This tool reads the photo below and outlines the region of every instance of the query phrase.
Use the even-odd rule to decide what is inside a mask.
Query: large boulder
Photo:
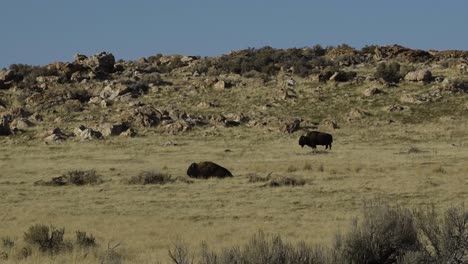
[[[64,133],[61,129],[57,127],[45,133],[44,141],[47,143],[60,143],[65,141],[68,137],[68,135]]]
[[[125,124],[123,123],[105,123],[100,126],[99,130],[102,134],[105,137],[112,136],[116,136],[120,135],[124,132],[130,128]]]
[[[166,119],[171,119],[167,115],[163,115],[163,111],[161,111],[149,105],[139,105],[128,108],[120,114],[119,120],[133,127],[152,127],[156,126],[161,122],[163,118]]]
[[[117,84],[113,85],[108,85],[102,90],[100,94],[100,98],[103,100],[108,100],[112,101],[116,99],[117,97],[125,94],[130,92],[130,90],[128,87],[128,86],[121,84]]]
[[[91,69],[93,72],[103,74],[108,74],[114,72],[115,58],[113,54],[105,52],[101,52],[88,58],[87,56],[79,54],[74,55],[75,62],[76,64],[81,65],[84,67]]]
[[[418,82],[422,82],[427,83],[431,82],[432,78],[432,73],[428,70],[418,70],[416,71],[408,72],[404,78],[407,81]]]

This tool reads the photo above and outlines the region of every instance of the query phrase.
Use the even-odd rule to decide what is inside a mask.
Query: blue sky
[[[279,48],[311,46],[318,43],[324,46],[346,43],[358,49],[366,44],[399,44],[413,48],[428,49],[468,49],[468,35],[466,29],[468,22],[468,0],[432,1],[400,0],[386,1],[370,0],[314,1],[299,0],[295,1],[261,0],[185,0],[134,0],[81,0],[77,1],[57,0],[8,0],[1,3],[0,21],[2,28],[0,35],[0,68],[15,63],[41,65],[56,61],[71,61],[75,52],[90,55],[100,51],[110,51],[119,59],[136,59],[160,53],[209,56],[227,53],[231,50],[267,46]]]

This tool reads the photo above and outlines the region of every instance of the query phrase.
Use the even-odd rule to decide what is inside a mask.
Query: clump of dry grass
[[[423,151],[420,149],[416,147],[412,146],[408,149],[407,153],[410,154],[422,153]]]
[[[445,174],[447,172],[445,168],[441,166],[438,167],[433,170],[434,173],[442,174]]]
[[[102,183],[103,181],[100,175],[97,174],[95,170],[89,170],[85,171],[81,170],[75,170],[67,172],[61,176],[57,177],[53,177],[50,181],[43,181],[43,180],[35,182],[35,185],[52,186],[77,185],[75,186],[89,185],[93,185]]]
[[[170,174],[163,173],[152,171],[146,171],[142,172],[138,175],[132,177],[124,181],[128,184],[138,184],[142,185],[151,184],[158,184],[163,185],[161,184],[171,183],[175,181]]]
[[[294,165],[290,165],[287,169],[287,172],[290,173],[297,171],[297,169]]]
[[[305,163],[303,169],[304,171],[308,171],[312,170],[312,165],[309,163]]]

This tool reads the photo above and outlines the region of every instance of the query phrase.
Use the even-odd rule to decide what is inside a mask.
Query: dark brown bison
[[[324,145],[327,147],[324,149],[331,149],[332,145],[333,139],[332,135],[327,133],[315,131],[309,131],[305,136],[301,136],[299,139],[299,144],[302,148],[305,145],[312,147],[310,148],[316,149],[317,144],[318,145]]]
[[[223,167],[215,163],[208,161],[204,161],[206,162],[193,163],[190,165],[187,171],[187,175],[190,177],[196,178],[200,178],[219,177],[217,178],[231,177],[233,176],[230,171]]]

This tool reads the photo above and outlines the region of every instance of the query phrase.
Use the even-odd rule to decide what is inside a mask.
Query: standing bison
[[[190,177],[197,178],[203,178],[205,179],[211,177],[216,177],[220,178],[231,177],[233,176],[230,171],[223,167],[215,163],[208,161],[204,161],[206,162],[193,163],[190,165],[187,171],[187,175]]]
[[[301,136],[299,139],[299,144],[302,148],[305,145],[309,146],[313,149],[317,149],[316,148],[317,145],[324,145],[327,147],[324,149],[331,149],[332,145],[333,139],[332,135],[327,133],[315,131],[309,131],[305,136]]]

